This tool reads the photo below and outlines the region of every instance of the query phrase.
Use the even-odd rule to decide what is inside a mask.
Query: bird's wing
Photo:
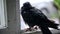
[[[44,20],[48,22],[47,24],[49,28],[50,27],[57,29],[58,24],[54,23],[55,22],[50,20],[38,9],[34,9],[36,10],[31,10],[34,11],[35,14],[34,15],[38,17],[42,18],[42,20]]]
[[[37,16],[43,19],[48,19],[42,12],[41,10],[35,8],[31,10],[33,11],[33,13]]]

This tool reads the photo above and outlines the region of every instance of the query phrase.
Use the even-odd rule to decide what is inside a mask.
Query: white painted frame
[[[6,4],[6,0],[0,0],[0,29],[8,28],[7,27],[7,11],[6,8],[7,10]]]

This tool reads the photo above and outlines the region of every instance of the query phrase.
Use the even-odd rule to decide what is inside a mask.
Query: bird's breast
[[[30,22],[36,21],[35,20],[35,16],[31,13],[24,13],[23,16],[24,20]]]

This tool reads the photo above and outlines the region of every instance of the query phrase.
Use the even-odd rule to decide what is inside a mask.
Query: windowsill
[[[24,32],[24,30],[21,30],[21,34],[42,34],[41,30],[33,31],[35,32],[31,31],[30,33],[28,32]],[[54,28],[49,28],[50,30],[53,34],[57,34],[60,33],[60,30],[52,29]],[[60,29],[60,26],[59,27]]]
[[[21,30],[21,34],[42,34],[42,32],[40,31],[38,31],[30,33],[25,33],[22,31]],[[50,31],[54,34],[56,34],[60,33],[60,30],[52,30]]]
[[[0,24],[0,29],[4,29],[8,27],[2,26]]]

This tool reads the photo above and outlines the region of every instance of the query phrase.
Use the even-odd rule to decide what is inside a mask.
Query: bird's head
[[[25,2],[23,5],[23,7],[27,8],[31,8],[32,7],[30,3],[31,2]]]

